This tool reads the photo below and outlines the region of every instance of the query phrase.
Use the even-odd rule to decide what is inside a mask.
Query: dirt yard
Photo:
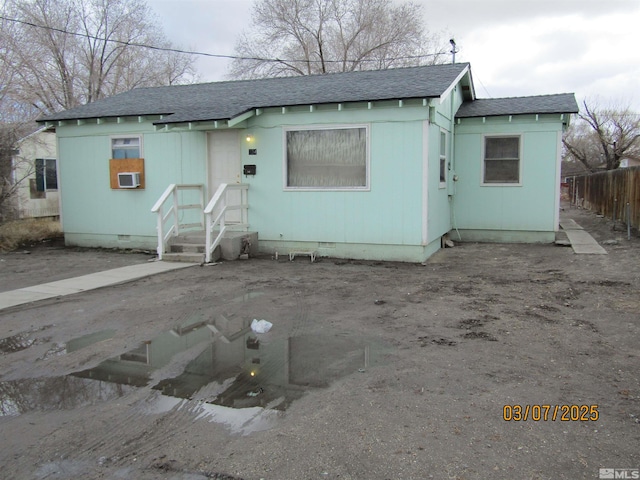
[[[599,469],[640,469],[640,239],[611,229],[611,223],[588,212],[570,209],[567,213],[601,242],[618,239],[615,245],[604,245],[609,255],[574,255],[571,248],[548,245],[504,245],[464,244],[439,252],[425,265],[323,259],[311,265],[308,258],[261,258],[186,269],[126,284],[0,312],[1,477],[15,479],[354,479],[566,479],[599,478]],[[47,243],[0,256],[0,291],[150,260],[149,254],[69,249]],[[253,334],[245,328],[252,319],[266,319],[274,325],[268,334]]]

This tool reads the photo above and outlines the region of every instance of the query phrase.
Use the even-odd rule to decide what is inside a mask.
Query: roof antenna
[[[452,50],[450,52],[452,55],[452,63],[455,64],[456,62],[455,57],[456,53],[460,50],[457,49],[455,40],[452,37],[449,41],[452,46]]]

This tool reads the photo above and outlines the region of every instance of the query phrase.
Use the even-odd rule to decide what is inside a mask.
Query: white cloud
[[[640,3],[627,0],[418,0],[423,6],[427,27],[434,32],[445,31],[455,37],[460,51],[456,60],[471,62],[477,92],[481,96],[506,96],[569,92],[575,92],[579,101],[586,96],[626,100],[634,109],[640,110],[640,74],[640,51],[637,47],[638,20],[640,16]],[[174,43],[200,51],[218,54],[233,54],[235,42],[240,32],[250,27],[252,0],[148,0],[150,5],[158,14],[167,35]],[[229,62],[225,60],[198,58],[198,67],[203,81],[223,80]]]
[[[553,17],[539,17],[532,20],[521,20],[489,29],[477,28],[464,35],[459,43],[464,53],[461,57],[471,62],[475,77],[481,80],[493,96],[506,96],[564,92],[573,90],[578,98],[597,95],[617,101],[626,96],[635,109],[640,110],[640,105],[633,103],[633,94],[640,89],[640,51],[636,49],[633,35],[636,17],[627,12],[595,16],[572,14]]]

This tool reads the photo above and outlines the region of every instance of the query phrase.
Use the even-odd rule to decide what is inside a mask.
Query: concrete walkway
[[[594,238],[572,219],[561,219],[560,226],[566,234],[573,250],[577,254],[607,254],[606,250],[599,245]]]
[[[124,283],[161,273],[199,265],[195,263],[168,262],[156,261],[142,264],[133,265],[100,272],[5,292],[0,292],[0,310],[20,305],[57,297],[79,293],[100,288]],[[564,218],[560,220],[560,226],[566,234],[575,254],[608,254],[597,242],[594,238],[572,219]]]
[[[62,280],[0,293],[0,310],[41,300],[79,293],[100,288],[124,283],[161,273],[198,265],[193,263],[168,262],[156,261],[143,264],[133,265]]]

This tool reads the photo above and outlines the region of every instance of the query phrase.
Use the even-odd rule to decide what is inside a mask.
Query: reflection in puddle
[[[247,435],[252,433],[269,429],[273,427],[282,415],[281,411],[268,408],[257,407],[245,408],[233,408],[202,402],[196,402],[169,396],[158,393],[144,404],[143,412],[147,414],[160,414],[168,412],[174,409],[189,411],[195,419],[217,423],[223,425],[233,434]]]
[[[105,330],[89,334],[71,340],[66,344],[68,352],[72,352],[77,351],[88,346],[111,338],[115,335],[116,331],[112,329]]]
[[[4,354],[8,354],[24,350],[34,345],[38,345],[49,341],[51,338],[38,338],[33,335],[36,333],[47,329],[51,326],[45,326],[40,328],[36,328],[8,337],[0,339],[0,353]]]
[[[72,409],[94,404],[121,397],[133,389],[125,385],[110,383],[89,381],[71,376],[64,377],[42,378],[13,381],[0,382],[0,416],[17,416],[33,411],[60,410]]]
[[[34,334],[49,329],[52,325],[32,329],[9,337],[0,339],[0,353],[5,354],[15,353],[36,345],[41,345],[50,341],[51,337],[39,337]],[[55,343],[40,360],[53,356],[65,354],[68,352],[76,351],[101,341],[111,338],[115,335],[115,330],[106,330],[90,334],[71,340],[67,343]]]
[[[251,291],[242,295],[231,300],[231,303],[234,303],[247,302],[253,299],[260,297],[265,294],[262,292]]]
[[[324,388],[337,379],[365,369],[377,362],[380,352],[371,342],[346,335],[303,335],[277,339],[270,334],[258,335],[252,332],[247,319],[219,315],[214,321],[195,319],[160,335],[128,352],[104,361],[96,367],[61,378],[31,380],[15,382],[0,382],[0,411],[2,415],[18,415],[32,410],[67,409],[119,397],[134,388],[150,385],[154,391],[147,405],[149,413],[160,413],[176,408],[187,408],[194,416],[225,425],[231,432],[245,434],[270,427],[290,404],[311,389]],[[108,337],[109,332],[102,332],[67,343],[69,352]]]
[[[56,343],[41,357],[36,360],[44,360],[56,356],[64,355],[73,352],[102,341],[112,338],[115,334],[115,330],[111,329],[85,335],[72,340],[66,343]]]

